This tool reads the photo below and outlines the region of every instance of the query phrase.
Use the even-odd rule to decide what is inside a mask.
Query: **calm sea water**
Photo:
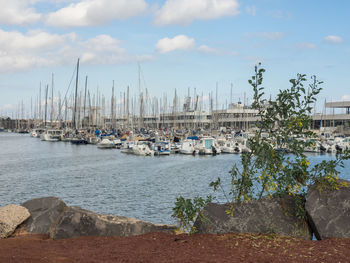
[[[131,217],[158,223],[176,223],[171,216],[175,200],[180,195],[190,198],[200,195],[204,197],[213,193],[208,184],[219,176],[223,179],[228,177],[228,173],[234,162],[239,162],[239,155],[195,156],[176,155],[153,157],[143,157],[131,155],[126,155],[115,149],[99,149],[93,145],[73,145],[69,143],[57,142],[44,142],[38,139],[23,135],[7,133],[0,133],[0,207],[12,203],[19,204],[30,199],[47,196],[54,196],[58,197],[68,204],[81,207],[96,212]],[[341,178],[350,179],[350,163],[348,160],[341,172]],[[330,155],[311,155],[312,163],[333,157]],[[223,197],[219,192],[218,201],[224,201]]]

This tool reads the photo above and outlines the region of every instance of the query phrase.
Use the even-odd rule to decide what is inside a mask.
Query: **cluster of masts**
[[[52,74],[51,89],[49,83],[43,87],[40,83],[39,93],[34,102],[31,100],[30,118],[25,118],[23,100],[18,107],[16,119],[28,119],[27,128],[39,127],[46,128],[69,128],[74,130],[94,128],[131,130],[137,128],[144,128],[161,127],[161,119],[172,119],[174,128],[179,115],[185,113],[196,113],[194,119],[201,119],[201,115],[207,115],[214,111],[226,109],[233,106],[232,99],[232,83],[231,86],[231,94],[229,103],[219,105],[218,98],[218,84],[216,84],[216,95],[210,92],[207,98],[202,91],[201,95],[194,87],[192,96],[189,87],[187,96],[183,99],[179,97],[175,88],[173,99],[168,99],[167,94],[163,94],[161,97],[151,96],[147,88],[141,88],[141,66],[138,67],[139,77],[138,85],[139,89],[137,95],[131,95],[129,86],[117,96],[115,91],[114,80],[112,86],[112,94],[110,100],[105,97],[99,90],[94,94],[88,88],[88,76],[85,77],[84,89],[79,90],[79,58],[77,64],[75,71],[75,89],[70,89],[72,83],[74,78],[74,73],[68,88],[63,97],[63,99],[59,91],[58,96],[54,97],[54,74]],[[218,127],[215,124],[215,118],[211,118],[212,125]],[[244,94],[244,102],[247,101]],[[152,123],[152,127],[148,126]]]

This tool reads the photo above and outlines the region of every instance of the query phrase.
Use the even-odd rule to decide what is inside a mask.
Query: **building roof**
[[[350,108],[350,101],[341,101],[337,102],[326,102],[325,105],[326,108]]]

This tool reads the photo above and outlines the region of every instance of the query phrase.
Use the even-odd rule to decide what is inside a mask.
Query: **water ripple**
[[[173,155],[166,157],[141,157],[122,154],[119,150],[101,150],[92,145],[72,145],[68,143],[57,143],[43,142],[25,135],[0,133],[0,206],[12,203],[21,203],[30,199],[45,196],[57,196],[63,200],[69,205],[74,205],[97,212],[132,217],[153,222],[166,223],[175,223],[171,216],[176,197],[182,195],[186,197],[205,196],[212,193],[212,189],[207,185],[219,176],[224,180],[229,180],[228,173],[232,167],[233,163],[239,161],[239,155],[200,156],[191,156]],[[346,162],[346,169],[342,171],[342,177],[350,179],[350,162]],[[318,161],[331,156],[311,156]],[[219,193],[218,200],[224,201],[223,195]]]

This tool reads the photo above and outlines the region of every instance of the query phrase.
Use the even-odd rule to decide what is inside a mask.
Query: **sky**
[[[289,79],[294,78],[298,72],[309,76],[315,75],[324,82],[318,100],[319,106],[326,101],[350,100],[349,68],[350,58],[350,20],[349,16],[350,0],[296,0],[292,1],[284,0],[45,0],[0,0],[0,115],[12,116],[22,101],[28,112],[30,103],[37,100],[40,87],[51,86],[53,73],[55,96],[73,93],[74,84],[70,84],[78,58],[80,59],[79,90],[84,90],[84,78],[88,75],[88,89],[93,93],[98,90],[108,98],[114,81],[116,95],[124,92],[129,85],[131,94],[138,94],[139,84],[138,63],[141,69],[141,90],[147,89],[151,97],[166,94],[171,97],[176,89],[178,95],[185,96],[190,88],[190,93],[204,94],[204,98],[218,87],[219,105],[225,104],[230,98],[231,83],[233,88],[233,102],[242,101],[244,97],[248,102],[252,96],[252,88],[247,84],[256,64],[260,62],[265,69],[264,86],[268,95],[274,96],[279,90],[290,87]]]

